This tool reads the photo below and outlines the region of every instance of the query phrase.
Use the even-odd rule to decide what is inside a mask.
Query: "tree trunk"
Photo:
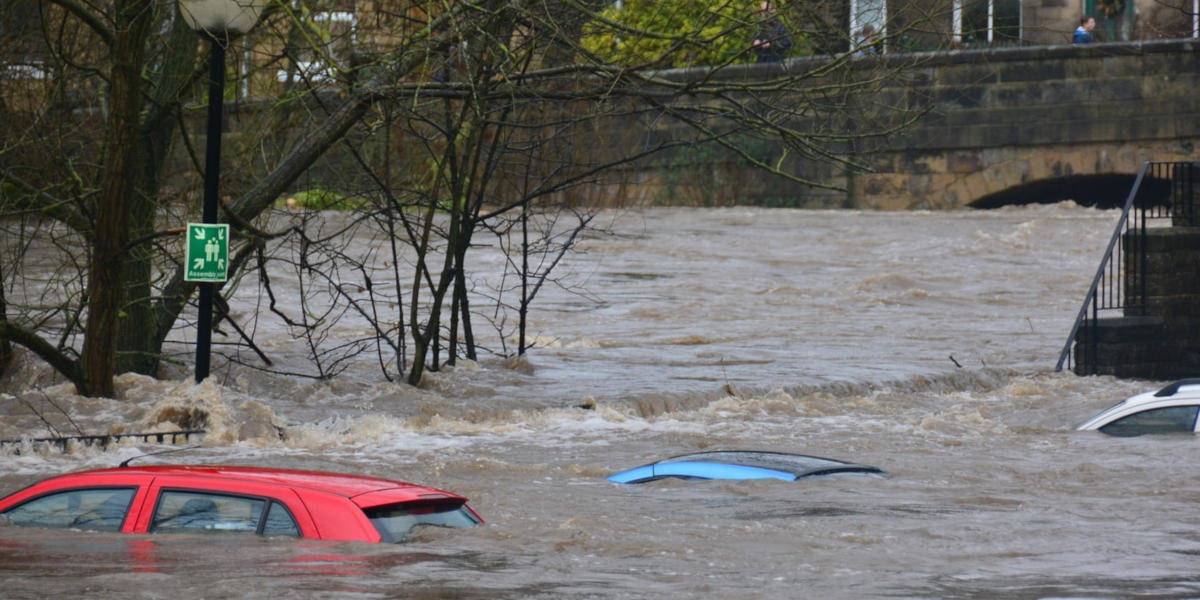
[[[150,0],[117,1],[114,13],[116,22],[109,92],[111,110],[105,126],[104,165],[100,195],[95,207],[96,226],[93,241],[93,254],[88,275],[88,318],[81,362],[83,387],[77,391],[88,396],[112,396],[124,288],[122,280],[123,262],[129,258],[125,246],[129,242],[130,200],[136,189],[133,184],[141,173],[139,139],[139,116],[142,106],[142,70],[146,40],[153,12]]]
[[[195,81],[197,48],[200,37],[181,19],[174,19],[168,35],[165,54],[158,71],[154,74],[153,101],[145,121],[141,124],[138,163],[143,166],[134,182],[135,191],[128,197],[130,209],[129,240],[149,239],[156,229],[155,221],[164,166],[178,127],[176,112],[182,95],[192,87]],[[160,315],[155,309],[152,286],[154,247],[149,241],[129,248],[129,255],[123,266],[124,293],[121,324],[133,323],[138,325],[118,327],[117,373],[131,371],[150,376],[156,375],[161,352],[157,322]]]
[[[466,351],[466,357],[471,360],[477,360],[477,354],[470,316],[470,308],[465,281],[465,254],[469,242],[469,238],[465,242],[459,244],[458,272],[456,274],[456,289],[460,295],[458,305],[461,312],[461,328]],[[464,231],[468,234],[473,231],[473,225],[464,227]]]
[[[429,325],[423,332],[419,324],[419,315],[418,310],[421,285],[421,276],[425,269],[426,258],[429,250],[429,240],[436,211],[436,201],[431,198],[423,218],[423,222],[420,241],[415,245],[417,262],[414,269],[414,277],[409,305],[410,314],[409,321],[413,339],[413,356],[411,368],[408,375],[408,384],[415,386],[419,384],[424,370],[424,363],[428,349],[428,339],[425,333],[429,331]],[[436,304],[432,304],[430,315],[430,323],[435,322],[435,314]]]
[[[0,336],[0,378],[5,373],[6,369],[12,358],[12,346],[7,336]],[[7,307],[5,298],[3,268],[0,262],[0,327],[7,323]]]
[[[455,256],[454,278],[452,296],[452,316],[450,340],[450,364],[454,364],[458,355],[458,340],[461,331],[466,358],[473,360],[477,359],[470,317],[470,309],[465,278],[465,255],[470,243],[474,229],[474,220],[464,217],[459,229],[458,241],[453,250]]]
[[[414,335],[414,354],[413,363],[408,380],[411,385],[419,385],[425,367],[425,362],[432,346],[434,351],[433,361],[437,360],[437,343],[440,337],[440,320],[446,294],[454,280],[455,258],[457,251],[459,225],[461,220],[463,203],[458,201],[459,196],[452,193],[451,210],[451,220],[447,230],[447,245],[442,269],[435,288],[431,294],[428,320],[423,332],[416,324],[416,318],[411,319]],[[426,240],[432,223],[436,201],[432,200],[430,209],[426,216],[425,236]],[[422,244],[423,249],[419,253],[419,260],[423,262],[428,246],[427,241]],[[414,294],[419,284],[420,268],[417,268],[417,280],[414,285]],[[457,186],[451,185],[451,192],[460,190]],[[415,296],[411,306],[417,306]]]
[[[454,270],[455,274],[453,286],[451,293],[451,309],[449,333],[447,353],[448,353],[447,364],[452,366],[457,364],[458,348],[459,304],[461,293],[460,283],[462,270],[462,265],[458,263],[456,258]]]
[[[119,325],[117,329],[117,349],[115,374],[131,371],[152,376],[156,374],[160,349],[156,343],[154,322],[156,315],[153,309],[152,268],[155,249],[150,243],[143,243],[126,249],[120,260],[121,302],[119,308]],[[155,231],[154,219],[157,205],[153,197],[146,197],[153,191],[142,185],[135,185],[126,199],[126,239],[146,239]]]

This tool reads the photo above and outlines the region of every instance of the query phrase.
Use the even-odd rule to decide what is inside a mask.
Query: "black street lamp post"
[[[220,159],[225,70],[225,50],[232,36],[248,31],[256,22],[266,0],[179,0],[178,5],[181,13],[191,27],[209,39],[211,48],[203,206],[202,211],[202,223],[215,224],[218,218]],[[195,370],[195,380],[198,384],[209,375],[210,369],[213,297],[216,283],[200,283],[198,301],[199,308]]]

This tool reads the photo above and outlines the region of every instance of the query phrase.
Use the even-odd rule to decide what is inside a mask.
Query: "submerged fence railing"
[[[197,429],[175,431],[140,433],[62,436],[38,438],[10,439],[0,440],[0,448],[8,447],[13,448],[16,454],[20,454],[20,447],[28,444],[35,447],[40,446],[51,446],[65,452],[74,444],[85,446],[94,446],[105,450],[109,445],[119,443],[123,440],[130,439],[148,443],[167,443],[174,444],[190,441],[192,437],[203,436],[207,430]]]
[[[1099,357],[1099,319],[1113,311],[1121,311],[1121,316],[1146,316],[1147,268],[1146,233],[1149,221],[1171,219],[1171,225],[1194,226],[1199,224],[1195,195],[1195,181],[1200,169],[1195,163],[1179,162],[1146,162],[1140,169],[1127,199],[1122,213],[1058,360],[1055,370],[1060,372],[1064,366],[1082,375],[1097,374]],[[1079,365],[1075,344],[1081,331],[1087,345],[1083,363]]]

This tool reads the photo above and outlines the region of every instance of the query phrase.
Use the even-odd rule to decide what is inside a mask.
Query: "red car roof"
[[[67,477],[98,475],[200,476],[229,480],[268,483],[312,489],[351,498],[365,494],[387,490],[391,501],[426,498],[459,498],[459,496],[437,489],[394,480],[363,476],[315,471],[233,466],[189,465],[156,465],[152,466],[131,466],[78,472],[60,476]]]

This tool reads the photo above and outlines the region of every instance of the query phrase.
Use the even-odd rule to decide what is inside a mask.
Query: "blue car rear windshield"
[[[408,503],[365,509],[364,512],[380,534],[384,543],[404,542],[416,527],[424,525],[457,528],[471,528],[481,523],[461,501],[439,502],[425,503]]]

